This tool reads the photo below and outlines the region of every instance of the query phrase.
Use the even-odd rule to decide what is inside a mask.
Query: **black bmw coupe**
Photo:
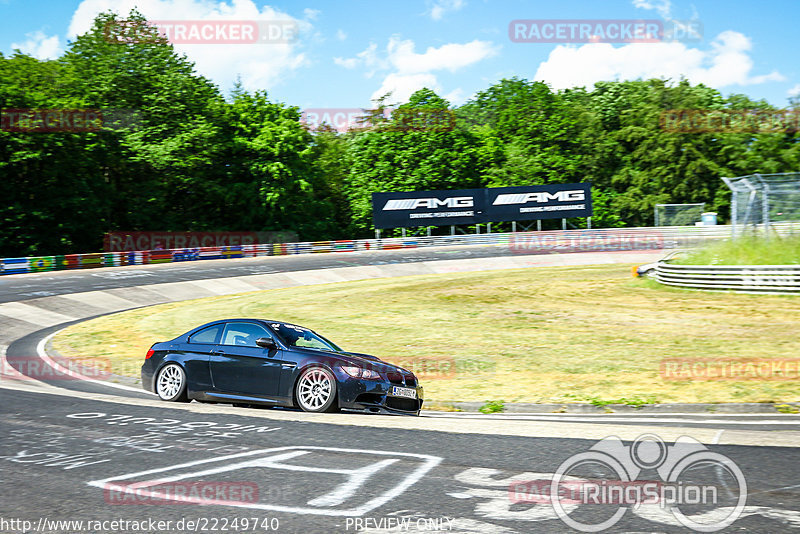
[[[423,402],[423,391],[413,373],[369,355],[347,352],[310,329],[288,323],[258,319],[227,319],[204,324],[169,341],[155,343],[147,352],[141,372],[143,387],[159,396],[162,400],[187,402],[191,400],[240,404],[259,404],[299,408],[311,412],[328,412],[337,410],[418,415]]]

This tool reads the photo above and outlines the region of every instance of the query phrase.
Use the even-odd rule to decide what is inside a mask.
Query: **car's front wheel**
[[[324,368],[317,367],[304,370],[297,382],[295,394],[297,402],[301,409],[308,412],[330,412],[337,410],[336,399],[337,385],[336,380],[331,372]]]
[[[163,367],[158,374],[156,381],[156,392],[161,399],[166,401],[183,402],[188,402],[186,373],[180,365],[171,363]]]

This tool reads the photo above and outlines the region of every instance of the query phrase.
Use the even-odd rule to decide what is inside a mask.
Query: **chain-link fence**
[[[769,230],[774,224],[800,222],[800,173],[781,173],[779,174],[754,174],[732,178],[722,177],[732,192],[731,208],[732,237],[758,232],[760,228],[767,236]]]
[[[705,203],[690,203],[688,204],[656,204],[654,212],[655,216],[655,226],[692,226],[701,221],[705,206]]]

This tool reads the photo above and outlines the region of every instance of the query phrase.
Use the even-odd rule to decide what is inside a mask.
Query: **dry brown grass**
[[[404,277],[282,289],[168,304],[112,315],[72,326],[55,337],[55,347],[67,356],[109,358],[116,372],[136,376],[147,347],[156,341],[169,339],[203,322],[228,317],[260,317],[294,322],[313,328],[348,350],[375,354],[390,362],[430,366],[422,376],[427,398],[439,401],[484,401],[497,398],[510,402],[606,402],[623,399],[628,402],[800,402],[798,381],[665,381],[658,372],[661,358],[800,358],[800,299],[792,297],[696,292],[666,289],[630,278],[630,265],[544,268]],[[457,372],[435,372],[449,363]]]

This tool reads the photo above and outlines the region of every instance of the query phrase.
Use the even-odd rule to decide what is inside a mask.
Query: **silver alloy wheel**
[[[327,411],[333,403],[335,395],[335,379],[327,370],[320,368],[313,368],[305,371],[298,381],[296,393],[298,403],[304,411],[315,412]]]
[[[156,386],[157,393],[162,400],[172,401],[173,400],[179,400],[185,389],[185,374],[182,368],[176,364],[168,364],[159,373]]]

